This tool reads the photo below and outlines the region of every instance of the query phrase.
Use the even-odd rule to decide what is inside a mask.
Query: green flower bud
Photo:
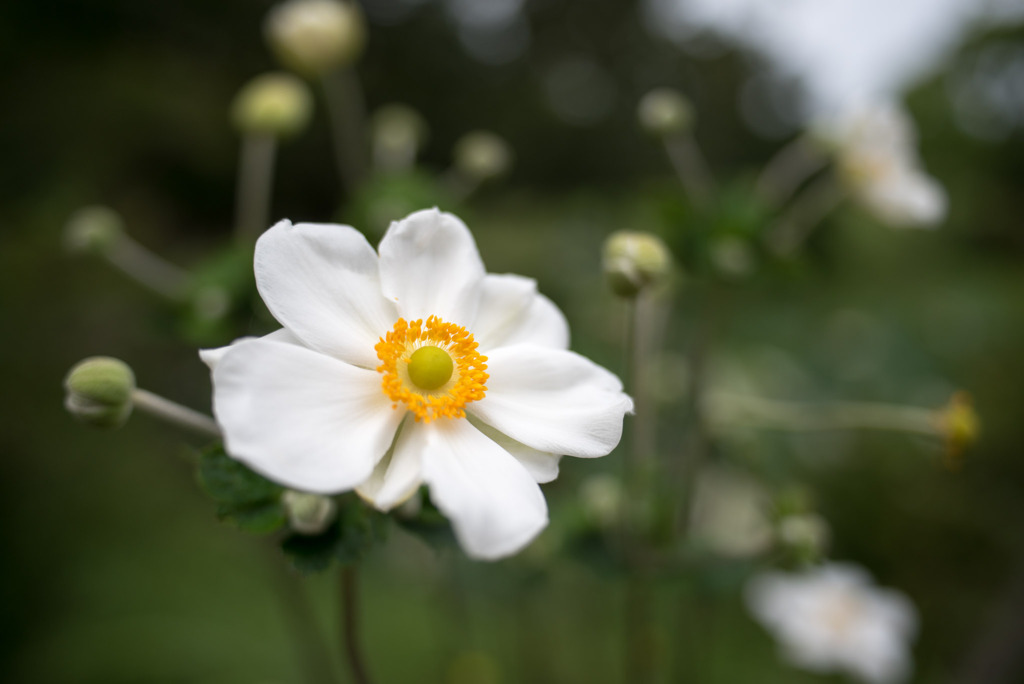
[[[624,488],[620,479],[608,474],[599,474],[588,477],[581,485],[579,491],[580,502],[585,515],[595,524],[602,528],[610,528],[616,525],[622,518],[626,504]]]
[[[299,133],[307,126],[312,116],[313,100],[308,87],[300,79],[283,72],[273,72],[253,78],[239,92],[232,103],[231,116],[233,124],[243,133],[285,137]]]
[[[618,231],[610,236],[604,244],[603,259],[603,267],[611,289],[619,296],[630,298],[637,296],[642,290],[658,285],[666,281],[672,270],[672,258],[667,247],[659,237],[649,233],[629,231]]]
[[[740,279],[750,275],[756,266],[756,257],[748,241],[735,236],[725,236],[713,240],[709,247],[709,256],[712,263],[717,270],[726,277]]]
[[[288,517],[290,527],[297,533],[305,535],[316,535],[322,533],[333,521],[337,512],[337,506],[333,499],[322,495],[291,490],[286,490],[282,495],[281,501]]]
[[[695,120],[695,114],[692,102],[681,93],[671,88],[658,88],[650,91],[642,97],[638,105],[637,115],[641,127],[646,131],[657,136],[666,136],[687,131],[692,127]]]
[[[829,542],[830,534],[828,523],[819,515],[812,513],[797,515],[792,515],[784,517],[779,521],[776,532],[778,541],[787,549],[794,553],[799,559],[805,562],[813,562],[824,557]]]
[[[463,136],[455,143],[454,154],[456,168],[467,177],[480,181],[488,180],[504,174],[510,168],[512,161],[512,152],[506,142],[499,136],[493,133],[482,131],[474,131]]]
[[[113,209],[103,206],[90,206],[78,210],[69,219],[65,228],[65,243],[68,249],[74,252],[83,252],[101,254],[111,247],[124,232],[124,223],[122,217]]]
[[[964,391],[957,391],[939,415],[939,427],[945,439],[946,453],[946,465],[952,470],[957,470],[962,464],[964,452],[977,441],[981,430],[981,421],[975,409],[970,394]]]
[[[428,127],[423,118],[412,108],[399,104],[393,104],[380,107],[372,116],[373,143],[375,158],[378,162],[390,168],[399,168],[411,166],[419,149],[428,136]]]
[[[135,377],[130,367],[120,360],[108,357],[90,357],[80,362],[70,370],[64,381],[66,393],[65,406],[69,412],[81,421],[100,428],[117,428],[126,421],[133,408],[132,394],[135,389]]]
[[[271,48],[282,64],[302,74],[309,76],[320,76],[336,68],[348,66],[355,62],[363,51],[366,40],[365,20],[361,9],[353,2],[343,2],[336,0],[289,0],[271,9],[266,19],[265,34]]]

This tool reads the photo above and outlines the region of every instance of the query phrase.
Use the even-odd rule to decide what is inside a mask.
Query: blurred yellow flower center
[[[446,322],[435,316],[430,316],[425,322],[421,319],[408,322],[400,318],[375,347],[381,365],[377,369],[383,376],[382,386],[385,394],[394,402],[393,407],[403,404],[414,414],[416,421],[429,422],[437,418],[460,418],[465,416],[464,405],[484,397],[488,378],[486,362],[487,358],[479,353],[473,335],[460,326]]]

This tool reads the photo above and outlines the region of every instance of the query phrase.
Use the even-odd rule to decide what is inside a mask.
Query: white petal
[[[359,232],[348,226],[306,223],[294,225],[287,221],[281,221],[263,234],[256,243],[255,276],[260,295],[276,319],[293,332],[309,347],[366,368],[373,368],[379,363],[374,348],[380,336],[390,330],[398,316],[394,308],[381,293],[377,258],[373,249]]]
[[[531,448],[507,436],[490,426],[472,418],[471,423],[520,462],[538,483],[548,483],[558,478],[561,455],[542,452]]]
[[[405,502],[422,485],[421,455],[417,449],[409,447],[409,430],[411,419],[407,417],[405,422],[400,428],[393,447],[377,465],[371,477],[357,489],[358,494],[379,509],[386,511]]]
[[[443,419],[427,424],[412,422],[402,436],[408,440],[401,447],[421,454],[423,475],[430,488],[431,499],[452,522],[456,535],[467,554],[477,559],[494,559],[515,553],[532,540],[547,524],[547,506],[539,486],[521,464],[507,452],[464,419]]]
[[[215,415],[224,433],[225,447],[228,453],[274,481],[299,490],[318,493],[334,493],[354,488],[369,477],[377,461],[387,452],[405,410],[393,410],[391,400],[382,393],[379,373],[356,367],[298,345],[259,339],[233,344],[216,365],[213,374]]]
[[[535,280],[511,274],[503,275],[488,274],[483,281],[479,311],[472,332],[482,351],[501,346],[523,343],[566,349],[569,343],[569,329],[565,317],[555,304],[537,292]]]
[[[488,389],[484,398],[466,406],[472,414],[515,440],[543,452],[585,457],[603,456],[611,451],[620,441],[624,414],[632,411],[632,400],[622,392],[622,384],[615,375],[574,352],[527,345],[517,345],[492,350],[488,356]]]
[[[456,216],[433,209],[417,212],[391,225],[379,245],[381,286],[385,295],[394,302],[400,315],[407,320],[424,319],[434,314],[445,320],[471,329],[476,317],[480,295],[480,284],[485,274],[483,264],[472,236],[467,227]]]
[[[229,345],[217,348],[203,349],[198,352],[201,359],[212,371],[223,356],[231,347],[242,342],[257,339],[261,339],[253,336],[246,336],[235,340]],[[262,339],[282,342],[292,344],[302,345],[301,341],[292,333],[285,328],[283,328],[262,337]]]

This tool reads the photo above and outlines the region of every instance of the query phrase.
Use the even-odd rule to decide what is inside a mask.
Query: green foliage
[[[282,541],[282,549],[295,569],[304,573],[314,573],[329,569],[334,562],[344,565],[355,563],[364,557],[374,545],[385,540],[388,532],[388,517],[372,509],[354,495],[348,495],[339,500],[336,520],[322,534],[314,535],[292,534]]]
[[[218,444],[204,450],[200,455],[198,474],[199,483],[205,492],[217,502],[217,518],[231,522],[244,531],[259,534],[266,534],[280,529],[286,523],[286,515],[280,500],[284,488],[267,480],[240,462],[227,455],[222,445]]]

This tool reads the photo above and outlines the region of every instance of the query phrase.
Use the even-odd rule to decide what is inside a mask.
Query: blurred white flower
[[[707,467],[698,475],[691,515],[691,536],[697,541],[707,545],[712,551],[723,556],[739,558],[753,556],[766,550],[772,542],[772,526],[768,516],[770,505],[769,495],[756,481],[735,471],[719,467]]]
[[[751,612],[779,641],[784,658],[796,666],[818,672],[844,671],[870,684],[889,684],[905,681],[913,667],[908,643],[916,635],[917,621],[915,608],[901,592],[873,587],[869,576],[862,568],[846,564],[832,563],[798,574],[768,572],[755,577],[747,587],[747,599]]]
[[[948,204],[946,192],[940,183],[925,172],[918,157],[916,146],[916,131],[908,114],[895,104],[887,103],[864,108],[824,126],[820,134],[834,146],[840,179],[854,198],[880,221],[894,227],[933,227],[945,218]]]
[[[327,494],[353,489],[383,511],[400,505],[425,482],[435,503],[452,521],[458,539],[471,557],[492,559],[519,551],[547,525],[547,505],[538,484],[557,478],[560,455],[595,457],[607,454],[620,440],[624,414],[633,408],[617,376],[568,349],[568,324],[555,305],[536,291],[536,282],[519,276],[486,274],[471,233],[457,217],[434,210],[420,211],[389,227],[377,254],[361,234],[349,226],[279,222],[256,242],[255,275],[261,297],[284,328],[261,339],[242,339],[228,347],[201,353],[213,370],[214,408],[229,454],[290,489]]]
[[[646,0],[650,28],[685,44],[709,31],[762,57],[781,84],[798,84],[802,90],[801,111],[795,114],[805,121],[850,110],[879,98],[897,98],[940,65],[974,26],[986,23],[1019,21],[1022,17],[1019,0],[796,0],[777,2],[763,0]]]

